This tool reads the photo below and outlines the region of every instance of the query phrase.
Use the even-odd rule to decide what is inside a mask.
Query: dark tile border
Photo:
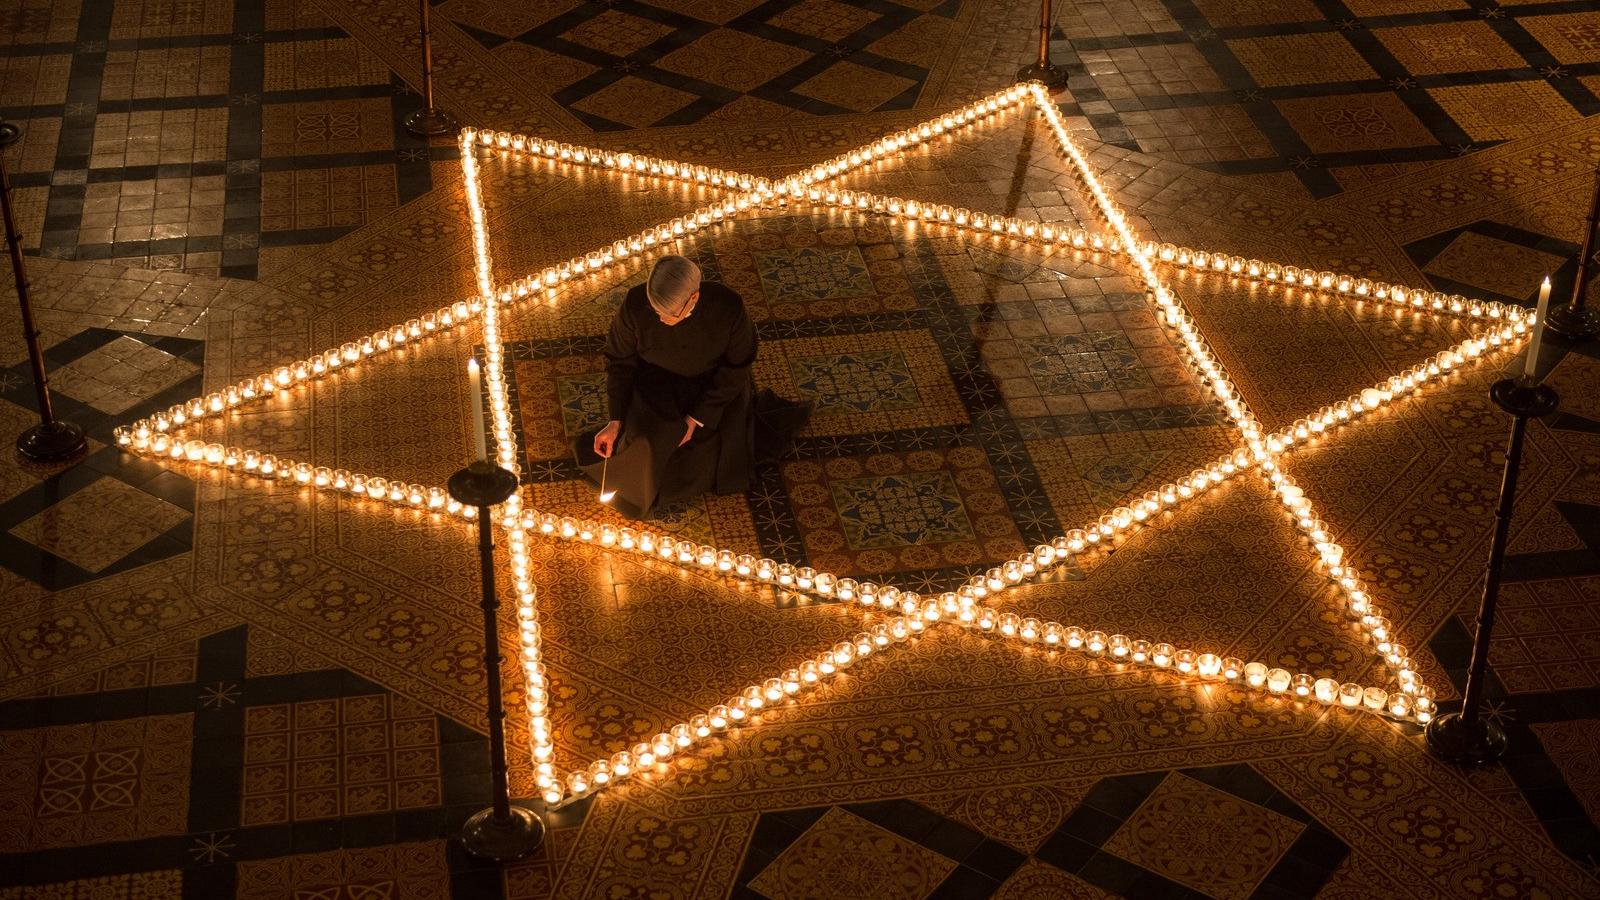
[[[928,897],[932,898],[979,898],[991,896],[1027,859],[1027,855],[988,837],[966,825],[912,801],[899,799],[836,805],[838,808],[957,863],[955,867]],[[729,897],[753,900],[764,897],[747,885],[835,805],[828,805],[760,814]]]
[[[230,896],[237,882],[237,864],[242,861],[412,841],[444,839],[453,897],[480,898],[501,891],[501,868],[468,858],[454,839],[463,821],[488,803],[489,787],[486,738],[444,716],[436,716],[444,795],[440,807],[267,826],[239,827],[244,741],[244,710],[252,706],[381,694],[384,688],[340,668],[283,675],[250,677],[245,676],[247,626],[238,626],[200,640],[195,680],[191,683],[81,695],[31,698],[0,703],[0,731],[183,713],[194,715],[189,812],[185,834],[114,843],[0,854],[0,886],[19,886],[163,869],[183,869],[184,897],[207,900]],[[548,827],[572,828],[582,824],[591,804],[585,800],[545,816]]]
[[[116,448],[110,432],[116,425],[137,419],[198,394],[203,381],[204,345],[201,341],[100,329],[88,329],[47,349],[44,354],[48,367],[61,367],[125,336],[170,353],[201,368],[199,372],[119,414],[110,415],[61,393],[52,393],[52,403],[59,418],[76,423],[92,437],[107,445],[0,504],[0,566],[51,590],[61,590],[176,556],[192,549],[195,488],[192,479]],[[102,477],[110,477],[190,512],[190,516],[98,572],[91,572],[9,533],[10,529],[76,493]],[[0,373],[12,377],[0,396],[36,413],[38,406],[26,361]]]
[[[1576,689],[1537,693],[1508,693],[1494,672],[1492,657],[1485,696],[1492,714],[1508,735],[1508,752],[1500,762],[1557,848],[1565,855],[1590,869],[1600,863],[1600,829],[1565,781],[1558,766],[1550,759],[1530,725],[1594,717],[1600,708],[1600,689]],[[1466,672],[1471,656],[1472,634],[1454,614],[1449,616],[1429,640],[1428,648],[1440,662],[1458,692],[1464,690]],[[1461,701],[1441,702],[1439,711],[1446,713],[1459,710]]]
[[[1101,849],[1170,775],[1177,773],[1301,823],[1305,829],[1253,891],[1252,898],[1314,897],[1347,855],[1350,848],[1247,764],[1230,765],[1131,774],[1103,779],[1090,790],[1077,808],[1035,852],[1034,858],[1075,875],[1102,889],[1129,896],[1202,898],[1207,896]]]
[[[910,87],[876,107],[879,111],[911,108],[930,74],[925,68],[876,54],[867,47],[925,13],[953,19],[960,5],[950,0],[923,10],[883,0],[859,0],[854,5],[876,14],[875,19],[833,43],[771,24],[772,19],[798,4],[801,0],[767,0],[722,25],[636,0],[590,2],[556,16],[517,36],[506,38],[461,25],[480,45],[491,49],[513,40],[563,55],[595,67],[596,71],[554,92],[552,97],[588,126],[598,131],[623,130],[630,127],[578,109],[574,105],[629,75],[692,95],[696,99],[650,125],[661,126],[691,124],[747,94],[813,115],[839,115],[855,111],[796,93],[794,88],[843,60],[912,81]],[[720,28],[734,30],[803,51],[809,57],[763,83],[743,92],[706,82],[654,65],[663,57]],[[653,21],[673,30],[655,41],[622,57],[571,41],[562,35],[611,9]]]

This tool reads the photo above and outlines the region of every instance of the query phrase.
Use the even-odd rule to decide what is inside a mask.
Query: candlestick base
[[[463,826],[460,839],[465,851],[476,858],[504,863],[523,858],[540,846],[545,835],[545,828],[541,820],[530,810],[513,804],[510,808],[510,815],[504,820],[496,819],[492,806],[472,815]]]
[[[1508,738],[1500,725],[1480,716],[1470,724],[1457,712],[1437,717],[1428,723],[1424,731],[1426,747],[1436,756],[1446,761],[1460,765],[1477,766],[1495,762],[1506,752]]]
[[[451,476],[448,482],[449,495],[464,505],[479,507],[495,506],[503,502],[516,492],[518,485],[517,475],[486,460],[478,460]]]
[[[404,120],[404,128],[415,137],[434,137],[456,133],[460,126],[449,113],[434,107],[428,107],[415,111]]]
[[[23,457],[33,462],[54,463],[66,461],[82,454],[87,448],[86,436],[80,427],[68,422],[58,420],[50,423],[37,425],[24,431],[17,440],[17,448]]]
[[[1575,309],[1570,306],[1563,306],[1549,312],[1546,324],[1551,331],[1569,340],[1586,340],[1600,337],[1600,309],[1582,308]]]
[[[1507,413],[1520,418],[1539,418],[1553,412],[1559,404],[1559,395],[1551,388],[1542,384],[1529,384],[1521,379],[1504,379],[1491,386],[1490,398]]]
[[[1043,65],[1034,63],[1018,69],[1017,78],[1019,82],[1041,82],[1045,87],[1055,90],[1065,86],[1067,79],[1065,72],[1053,64],[1047,63]]]
[[[0,122],[0,148],[8,147],[14,144],[20,140],[22,136],[20,127],[10,122]]]

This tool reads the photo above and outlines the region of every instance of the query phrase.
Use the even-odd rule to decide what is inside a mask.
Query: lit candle
[[[1543,280],[1538,300],[1535,324],[1528,347],[1524,375],[1524,379],[1530,383],[1535,381],[1538,357],[1551,293],[1551,284],[1547,275]]]
[[[480,367],[476,359],[472,358],[468,362],[470,400],[473,416],[473,435],[476,454],[475,459],[479,461],[487,461],[486,432],[482,404],[482,384]]]

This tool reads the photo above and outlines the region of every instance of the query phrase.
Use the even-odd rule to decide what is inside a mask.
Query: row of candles
[[[1379,616],[1370,615],[1370,605],[1359,572],[1345,560],[1345,551],[1314,512],[1314,507],[1302,488],[1266,462],[1276,463],[1277,451],[1267,444],[1258,422],[1201,335],[1190,312],[1159,278],[1152,253],[1137,239],[1125,212],[1113,202],[1083,151],[1072,138],[1059,111],[1042,85],[1031,85],[1032,94],[1080,182],[1092,198],[1099,215],[1121,238],[1167,325],[1176,333],[1188,354],[1188,361],[1203,382],[1208,383],[1242,436],[1252,455],[1260,459],[1273,491],[1292,513],[1297,526],[1317,549],[1321,566],[1345,597],[1345,606],[1381,651],[1385,638]],[[1399,679],[1402,691],[1409,694],[1422,686],[1413,676]],[[1356,397],[1357,409],[1366,407],[1368,398]],[[1383,391],[1374,388],[1381,403]]]
[[[483,268],[488,234],[474,235],[475,263],[479,282],[504,303],[555,290],[572,279],[669,248],[682,238],[776,197],[791,197],[828,207],[875,212],[902,219],[942,224],[1046,247],[1064,246],[1096,252],[1123,253],[1125,241],[1081,229],[860,192],[825,190],[815,185],[866,164],[889,160],[903,149],[1013,107],[1029,91],[1013,86],[962,108],[788,177],[771,179],[641,155],[618,153],[493,131],[463,130],[463,145],[496,148],[580,164],[597,165],[725,187],[749,186],[737,195],[657,225],[496,288]],[[481,294],[240,382],[132,423],[128,428],[143,435],[166,431],[341,370],[359,362],[477,318],[482,312]],[[1345,274],[1139,240],[1135,250],[1166,264],[1332,293],[1387,301],[1401,306],[1475,318],[1520,320],[1526,313],[1518,307],[1407,287]]]
[[[787,577],[782,563],[739,558],[730,552],[698,547],[685,559],[683,546],[672,545],[675,560],[741,574],[746,567],[758,582],[766,571],[773,585],[851,599],[899,597],[899,628],[861,633],[852,643],[852,658],[893,643],[897,629],[908,636],[923,629],[910,623],[940,621],[942,612],[975,629],[1049,647],[1059,646],[1208,677],[1236,678],[1244,685],[1328,701],[1331,681],[1187,650],[1162,651],[1166,646],[1034,620],[977,606],[975,601],[1042,572],[1042,558],[1081,551],[1148,519],[1154,512],[1197,494],[1252,465],[1271,470],[1279,496],[1316,540],[1321,560],[1346,587],[1386,658],[1400,666],[1403,690],[1391,702],[1388,691],[1345,683],[1336,691],[1340,704],[1426,720],[1431,714],[1431,691],[1417,682],[1400,646],[1385,640],[1389,624],[1367,600],[1353,571],[1339,564],[1343,551],[1329,541],[1300,489],[1278,472],[1272,457],[1296,442],[1379,406],[1526,330],[1521,309],[1420,292],[1341,276],[1136,240],[1121,214],[1101,191],[1094,191],[1103,213],[1122,234],[1114,241],[1087,232],[856,192],[821,191],[815,183],[876,159],[890,158],[904,147],[1005,108],[1033,90],[1020,84],[954,113],[772,184],[730,173],[624,155],[612,157],[619,166],[625,157],[632,170],[746,189],[741,194],[676,219],[497,290],[492,282],[487,235],[472,145],[486,146],[482,132],[464,132],[462,146],[474,235],[475,266],[482,298],[459,302],[432,314],[241,384],[235,388],[175,407],[166,414],[118,431],[119,444],[230,468],[251,455],[215,444],[178,441],[163,434],[169,429],[322,376],[481,313],[486,324],[486,347],[499,347],[488,332],[498,332],[494,307],[545,288],[550,290],[578,275],[592,273],[675,242],[680,237],[776,196],[786,196],[854,210],[879,211],[911,221],[929,221],[1046,245],[1062,242],[1082,249],[1118,251],[1128,247],[1170,312],[1176,302],[1155,277],[1150,260],[1356,296],[1373,296],[1420,309],[1501,320],[1487,336],[1474,337],[1406,373],[1264,438],[1185,314],[1166,318],[1182,335],[1203,376],[1223,391],[1219,395],[1248,438],[1255,436],[1250,452],[1232,455],[1178,483],[1168,485],[1035,552],[1004,564],[947,597],[924,599],[914,611],[893,587],[865,589],[849,580],[789,567]],[[536,530],[527,513],[519,514],[520,498],[513,497],[506,510],[513,572],[518,582],[518,614],[539,784],[551,803],[606,782],[593,765],[561,779],[555,778],[533,588],[529,579],[525,535],[534,531],[548,535],[542,516]],[[263,472],[258,455],[256,472],[332,490],[346,490],[359,481],[362,496],[471,516],[473,511],[459,509],[438,489],[398,483],[355,475],[269,460]],[[496,456],[511,469],[516,467],[502,372],[494,371],[489,379],[489,402],[495,409]],[[818,677],[770,679],[741,693],[748,709],[751,692],[775,701],[817,681],[824,656],[838,660],[841,646],[812,661],[818,668],[796,667],[794,674],[811,673]],[[664,732],[651,744],[683,747],[686,734],[701,738],[711,717]],[[1040,103],[1082,178],[1088,171],[1047,101]],[[557,149],[549,157],[605,165],[604,156],[585,148]],[[475,441],[480,458],[488,456],[481,407],[475,413]],[[586,528],[575,523],[569,535],[565,526],[554,528],[563,536],[582,536]],[[627,770],[627,759],[618,773],[612,758],[604,766],[619,776]],[[605,545],[605,527],[587,529]],[[533,152],[534,145],[524,138],[524,152]],[[1359,703],[1348,700],[1355,690],[1362,696]],[[506,148],[516,150],[514,138],[506,138]],[[500,146],[498,134],[486,145]],[[651,542],[659,555],[662,543]],[[1372,701],[1382,691],[1385,699]]]

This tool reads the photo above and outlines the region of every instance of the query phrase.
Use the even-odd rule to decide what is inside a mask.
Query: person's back
[[[683,256],[665,256],[656,262],[646,283],[630,291],[613,320],[606,342],[608,424],[594,433],[577,436],[573,450],[581,469],[600,483],[604,499],[629,516],[645,517],[657,503],[691,499],[708,491],[731,493],[747,489],[756,460],[756,429],[761,424],[763,449],[786,445],[803,424],[810,410],[763,391],[763,410],[757,410],[751,370],[758,348],[757,334],[738,293],[719,283],[702,283],[699,266]]]

